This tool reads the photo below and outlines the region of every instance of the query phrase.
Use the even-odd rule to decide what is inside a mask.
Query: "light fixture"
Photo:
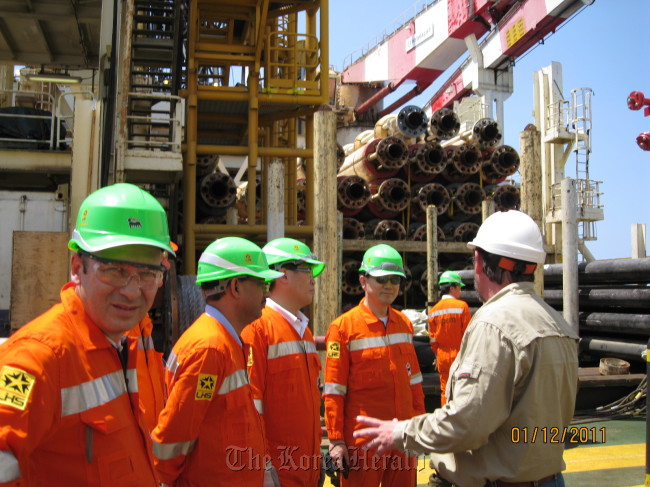
[[[81,77],[77,76],[72,76],[67,73],[47,73],[42,70],[38,73],[31,73],[26,75],[26,78],[31,81],[45,82],[49,82],[61,84],[79,84],[81,81]]]

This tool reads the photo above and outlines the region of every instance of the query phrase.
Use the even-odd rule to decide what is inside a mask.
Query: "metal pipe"
[[[369,202],[371,195],[370,188],[367,181],[358,176],[342,176],[337,178],[337,209],[342,212],[344,216],[352,216],[358,213]]]
[[[445,224],[442,228],[447,241],[464,242],[468,242],[474,239],[479,229],[479,225],[472,222],[459,222],[453,221]]]
[[[411,223],[408,233],[407,238],[408,240],[419,241],[428,241],[427,234],[428,224],[422,223]],[[436,237],[436,242],[442,242],[446,239],[442,228],[438,225],[436,225],[436,231],[431,233]]]
[[[342,292],[349,296],[357,296],[363,294],[363,290],[359,280],[359,269],[361,264],[358,260],[350,259],[344,261],[342,267],[341,284],[342,282]]]
[[[579,319],[581,331],[585,331],[593,333],[608,333],[628,335],[639,335],[650,339],[650,314],[617,313],[595,312],[580,312]]]
[[[358,107],[355,111],[355,115],[360,115],[366,112],[382,99],[395,90],[401,83],[395,84],[391,82],[389,83],[372,96]]]
[[[375,139],[347,156],[337,176],[357,175],[369,181],[382,177],[390,177],[395,175],[401,167],[405,165],[408,159],[408,148],[404,141],[394,136],[390,136],[382,139]]]
[[[481,211],[481,203],[486,197],[485,192],[477,183],[456,183],[446,187],[454,203],[453,209],[458,211],[466,215],[478,215]],[[453,216],[450,210],[450,216]]]
[[[449,139],[456,136],[460,129],[460,120],[457,114],[452,109],[446,108],[442,108],[433,113],[430,120],[428,130],[428,136],[427,140],[431,140],[435,141]]]
[[[607,355],[612,355],[634,361],[644,361],[643,355],[646,350],[646,341],[637,341],[626,339],[617,339],[611,338],[605,339],[600,337],[584,336],[580,341],[580,349],[583,351],[596,352]]]
[[[396,216],[409,205],[410,191],[408,185],[404,180],[397,178],[391,178],[389,179],[372,181],[369,185],[371,195],[370,200],[367,205],[368,210],[377,217],[382,218],[392,218]]]
[[[413,144],[408,147],[408,169],[412,181],[421,182],[426,182],[430,181],[438,174],[444,170],[448,162],[448,152],[439,143],[433,142],[429,142],[422,144]]]
[[[501,185],[488,185],[483,187],[486,194],[486,198],[491,198],[494,202],[497,211],[506,211],[510,209],[518,209],[520,205],[520,191],[518,187],[510,184],[505,184]]]
[[[627,289],[623,288],[595,289],[583,288],[578,290],[578,303],[581,310],[616,307],[617,308],[642,309],[650,309],[650,288],[643,288]],[[559,307],[563,306],[563,299],[566,291],[562,289],[544,289],[544,300],[549,304],[553,306]]]
[[[343,238],[350,240],[365,239],[365,228],[363,223],[356,219],[348,217],[343,218]]]
[[[480,152],[474,144],[469,143],[465,143],[455,147],[448,147],[448,162],[442,174],[447,180],[454,182],[460,182],[465,180],[472,175],[478,173],[481,168],[482,161]]]
[[[224,209],[230,207],[235,201],[237,194],[237,188],[232,177],[221,172],[213,172],[200,179],[197,203],[197,209],[204,214],[213,214],[215,209]]]
[[[406,239],[406,230],[402,224],[395,220],[375,220],[377,219],[366,222],[366,237],[375,240],[389,240],[393,241],[397,240],[401,241]]]
[[[435,205],[437,214],[439,216],[447,212],[451,201],[450,194],[444,186],[438,183],[429,183],[422,185],[416,185],[411,188],[411,219],[418,221],[424,221],[426,217],[426,211],[428,206]]]
[[[484,118],[477,121],[474,125],[472,131],[472,138],[480,148],[490,148],[496,146],[502,138],[497,122],[495,120],[488,118]]]
[[[485,181],[489,183],[497,184],[513,174],[519,169],[520,163],[520,156],[514,148],[506,145],[502,145],[491,151],[483,151],[482,157],[483,159],[481,170]]]

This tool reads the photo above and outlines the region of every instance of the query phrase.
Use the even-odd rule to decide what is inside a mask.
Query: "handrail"
[[[0,117],[11,118],[31,119],[50,120],[50,126],[49,149],[52,150],[56,147],[54,137],[55,132],[53,129],[56,123],[55,112],[51,110],[50,115],[36,115],[9,113],[0,113]],[[38,95],[49,99],[50,106],[54,106],[54,97],[49,93],[41,91],[23,90],[0,90],[0,94],[3,93],[12,95],[12,105],[15,105],[16,95],[19,94],[23,95],[27,94],[32,95]],[[42,144],[48,139],[18,138],[0,137],[0,142],[21,142],[29,144]]]
[[[145,150],[168,149],[172,152],[181,153],[181,128],[182,124],[180,107],[182,99],[180,96],[160,93],[150,93],[128,92],[129,101],[134,98],[152,101],[148,115],[134,115],[130,112],[127,116],[127,122],[146,126],[150,129],[157,125],[165,125],[170,127],[168,135],[160,134],[152,134],[150,130],[147,134],[137,134],[134,136],[139,138],[128,137],[127,142],[127,147],[132,148],[136,146]],[[152,106],[159,102],[166,102],[170,103],[169,110],[153,110]]]

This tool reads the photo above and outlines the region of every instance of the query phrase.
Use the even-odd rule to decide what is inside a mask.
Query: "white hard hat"
[[[533,219],[524,213],[516,210],[510,210],[506,212],[497,212],[489,216],[480,227],[473,241],[467,244],[469,248],[474,249],[478,247],[490,253],[537,264],[543,264],[545,260],[545,252],[543,248],[542,236],[539,228]]]

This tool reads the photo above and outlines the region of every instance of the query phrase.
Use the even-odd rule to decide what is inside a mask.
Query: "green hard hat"
[[[458,272],[449,270],[442,273],[439,279],[439,285],[446,284],[452,284],[457,285],[461,287],[465,286]]]
[[[264,279],[268,281],[281,277],[283,273],[269,269],[265,254],[258,245],[243,238],[237,237],[225,237],[216,240],[207,247],[200,257],[198,264],[196,284],[200,284],[243,275],[247,275]]]
[[[364,254],[359,271],[363,271],[371,276],[398,275],[405,278],[406,276],[404,271],[402,257],[393,247],[385,244],[379,244],[368,249]]]
[[[97,252],[111,248],[128,245],[145,245],[157,247],[175,255],[171,245],[166,213],[160,203],[149,193],[134,185],[126,183],[119,183],[94,191],[80,205],[75,228],[68,245],[69,249],[75,251]]]
[[[290,262],[300,261],[311,265],[314,278],[324,270],[326,264],[316,259],[315,255],[306,244],[295,239],[282,237],[275,239],[267,243],[262,249],[265,254],[269,266]]]

